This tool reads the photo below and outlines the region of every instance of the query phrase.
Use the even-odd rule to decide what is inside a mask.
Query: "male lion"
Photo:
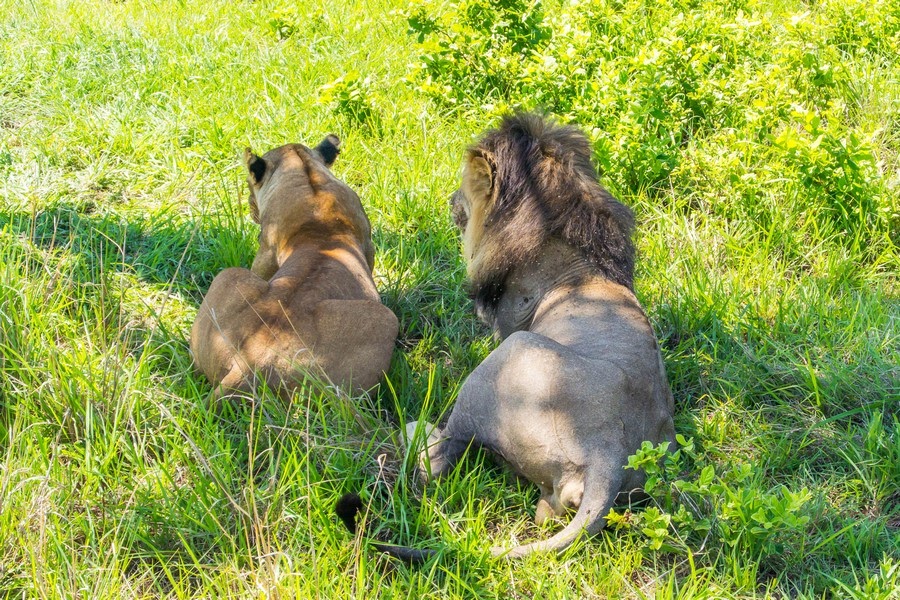
[[[195,363],[214,385],[213,399],[251,390],[259,376],[270,388],[285,393],[301,384],[307,375],[321,376],[354,392],[374,387],[389,365],[398,329],[397,317],[382,304],[372,276],[374,256],[370,224],[357,194],[329,171],[339,151],[339,138],[330,134],[314,150],[300,144],[286,144],[260,157],[245,150],[252,218],[260,225],[259,248],[250,270],[230,267],[215,277],[200,308],[191,333],[191,349]]]
[[[643,441],[674,443],[673,400],[652,328],[632,289],[634,250],[631,239],[633,213],[601,187],[590,161],[591,151],[587,138],[576,128],[549,123],[536,115],[511,115],[467,152],[461,186],[452,199],[452,214],[462,233],[464,257],[478,315],[504,340],[465,380],[445,427],[439,430],[427,424],[428,445],[420,463],[436,477],[449,472],[472,441],[493,451],[542,490],[535,517],[537,523],[577,508],[571,523],[551,538],[497,553],[518,557],[537,551],[562,551],[584,531],[593,535],[605,526],[605,517],[619,493],[641,487],[644,475],[623,468]],[[417,423],[409,423],[408,434],[412,439]]]

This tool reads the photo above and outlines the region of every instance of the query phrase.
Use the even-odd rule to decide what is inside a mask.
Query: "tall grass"
[[[5,598],[482,597],[898,598],[900,576],[900,307],[898,302],[900,6],[895,0],[872,2],[549,2],[331,2],[0,2],[0,336],[0,596]],[[639,215],[637,290],[655,325],[677,403],[676,429],[696,444],[677,476],[684,493],[623,515],[634,521],[671,518],[660,535],[625,526],[580,543],[563,555],[511,563],[491,558],[488,549],[550,534],[530,521],[537,491],[474,450],[458,472],[439,484],[418,487],[397,431],[409,420],[441,418],[466,374],[494,347],[488,331],[473,317],[446,200],[456,184],[462,149],[502,111],[514,106],[548,109],[590,132],[604,182]],[[388,381],[373,398],[350,398],[312,384],[286,405],[263,391],[252,403],[218,414],[206,405],[209,383],[192,371],[186,336],[203,294],[218,270],[251,262],[256,245],[238,155],[248,145],[261,152],[287,141],[314,143],[331,131],[345,142],[334,170],[360,193],[375,229],[377,284],[402,325]],[[393,563],[350,536],[332,516],[333,503],[345,491],[363,491],[375,537],[439,549],[439,557],[417,570]],[[778,502],[807,490],[801,507],[781,514]],[[719,491],[688,491],[714,470]],[[478,53],[448,43],[461,35]]]

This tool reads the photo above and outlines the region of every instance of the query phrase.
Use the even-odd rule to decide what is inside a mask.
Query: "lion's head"
[[[505,118],[497,129],[489,131],[467,151],[460,188],[451,198],[452,216],[462,232],[464,256],[473,296],[480,314],[491,315],[503,293],[504,283],[512,269],[536,258],[551,238],[556,238],[578,249],[599,274],[632,290],[635,251],[631,238],[634,222],[632,212],[603,188],[591,163],[591,148],[586,136],[576,127],[559,125],[534,114],[516,114]]]
[[[252,270],[265,280],[272,276],[279,264],[278,255],[285,247],[307,240],[332,240],[344,235],[350,235],[363,250],[370,269],[374,266],[374,247],[371,241],[371,226],[358,195],[346,184],[331,173],[330,168],[339,153],[340,140],[333,134],[328,136],[313,150],[301,144],[287,144],[269,151],[260,157],[247,148],[244,155],[250,196],[249,202],[252,217],[260,226],[260,249]]]

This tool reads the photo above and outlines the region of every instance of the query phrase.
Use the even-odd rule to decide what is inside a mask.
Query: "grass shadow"
[[[242,227],[241,216],[226,212],[208,219],[190,220],[172,208],[147,216],[83,213],[63,204],[33,212],[0,212],[0,227],[48,252],[65,251],[80,257],[83,262],[93,267],[88,274],[95,273],[97,269],[126,271],[144,283],[169,285],[173,291],[198,300],[217,272],[227,267],[251,263],[255,233],[251,227]],[[91,283],[86,277],[81,283]]]

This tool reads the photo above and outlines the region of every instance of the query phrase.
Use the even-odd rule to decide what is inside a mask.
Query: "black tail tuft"
[[[356,521],[357,514],[362,510],[363,504],[361,499],[357,494],[347,493],[340,498],[336,504],[335,511],[341,520],[351,533],[355,535],[357,530]]]
[[[362,499],[357,494],[347,493],[340,498],[334,507],[337,515],[351,533],[355,535],[357,531],[357,516],[361,511],[363,507]],[[389,544],[374,542],[370,544],[377,550],[404,561],[409,564],[421,564],[438,553],[433,550],[423,550]]]
[[[316,148],[316,150],[322,158],[326,166],[330,167],[335,161],[340,152],[340,147],[341,143],[339,138],[333,134],[328,134]]]

